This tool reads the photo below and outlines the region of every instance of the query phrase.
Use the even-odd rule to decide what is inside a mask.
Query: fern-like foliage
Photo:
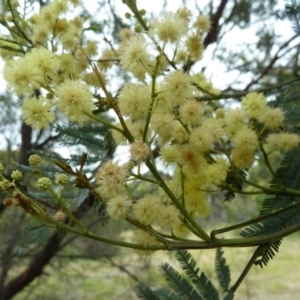
[[[185,298],[193,300],[199,300],[203,299],[196,291],[192,285],[190,284],[188,280],[183,277],[172,267],[167,263],[164,263],[161,267],[161,271],[163,275],[163,276],[169,285],[175,292],[180,298]]]
[[[276,91],[276,96],[274,101],[268,101],[268,105],[274,108],[278,107],[282,109],[285,113],[285,126],[287,126],[289,132],[295,132],[300,133],[300,108],[299,103],[300,93],[299,80],[286,87]]]
[[[167,289],[163,288],[158,289],[155,293],[159,298],[159,299],[164,300],[179,300],[183,299],[181,298],[171,291]]]
[[[257,259],[254,263],[255,265],[259,265],[262,269],[264,265],[266,267],[270,259],[274,258],[275,254],[275,252],[278,252],[282,241],[281,239],[277,241],[269,246],[267,250],[263,252],[259,259]]]
[[[296,203],[300,203],[299,197],[290,195],[278,194],[264,200],[261,207],[260,216],[270,215],[270,217],[260,222],[258,217],[258,222],[243,230],[240,235],[244,237],[249,237],[253,236],[266,235],[277,232],[292,225],[300,223],[300,205],[294,205]],[[296,190],[300,190],[300,149],[298,148],[288,152],[282,162],[271,182],[270,187],[280,189],[283,187]],[[278,250],[281,243],[281,239],[271,244],[269,248],[263,253],[261,258],[256,263],[261,266],[266,265],[270,259],[274,257],[275,254]],[[273,213],[291,205],[294,204],[293,209],[285,210],[280,213],[275,214]]]
[[[246,178],[247,174],[244,171],[233,166],[231,166],[228,173],[225,181],[227,185],[229,185],[240,191],[241,189],[242,191],[243,183],[243,182],[235,176],[233,175],[239,174],[237,175],[244,177],[242,178]],[[224,196],[225,196],[225,201],[230,201],[234,199],[235,195],[236,194],[232,191],[227,191]]]
[[[220,248],[219,247],[216,251],[215,262],[215,268],[217,276],[218,281],[220,285],[224,291],[229,292],[229,288],[231,279],[231,276],[229,268],[226,262],[226,260],[224,256],[224,251]]]
[[[292,26],[295,32],[299,34],[300,34],[300,2],[296,0],[287,1],[287,2],[285,6],[285,9],[287,16],[290,20],[292,22]]]
[[[166,263],[161,266],[161,271],[168,284],[171,288],[171,290],[163,288],[153,291],[149,287],[144,284],[139,284],[135,289],[139,299],[147,299],[149,300],[154,299],[169,300],[185,299],[210,300],[219,300],[220,296],[219,293],[211,281],[196,265],[196,262],[190,253],[186,251],[176,252],[176,258],[187,277],[184,277],[180,274],[172,267]],[[229,287],[230,283],[230,271],[225,259],[223,256],[224,252],[220,249],[218,249],[216,255],[215,270],[217,274],[218,281],[221,287],[226,294],[223,300],[230,300],[234,298],[233,292],[231,292]]]
[[[154,300],[158,300],[162,299],[160,298],[152,291],[150,287],[145,284],[141,282],[134,288],[134,290],[139,299],[143,300],[147,300],[149,299]]]
[[[23,252],[25,248],[29,247],[30,245],[34,243],[38,245],[40,245],[46,242],[50,236],[52,232],[47,226],[43,225],[39,226],[27,226],[26,229],[30,231],[31,235],[29,240],[23,242],[20,247],[16,250],[16,254],[18,254]]]
[[[56,130],[63,138],[64,145],[70,145],[74,146],[81,145],[86,147],[90,150],[95,150],[100,151],[105,149],[106,145],[104,141],[104,137],[108,134],[108,129],[102,125],[98,126],[94,126],[88,125],[78,128],[74,127],[72,128],[70,127],[57,125]]]
[[[215,300],[219,299],[219,295],[216,289],[212,283],[203,272],[202,272],[199,277],[199,268],[196,268],[196,262],[188,251],[178,251],[176,254],[176,258],[180,264],[182,269],[183,269],[189,278],[193,283],[198,291],[204,299]]]

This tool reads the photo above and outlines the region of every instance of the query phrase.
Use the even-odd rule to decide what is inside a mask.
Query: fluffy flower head
[[[244,97],[242,99],[242,109],[244,109],[247,113],[249,117],[257,119],[261,113],[263,113],[266,107],[266,100],[263,94],[262,93],[252,92],[250,93],[249,93]]]
[[[186,209],[190,212],[195,214],[196,215],[201,218],[205,218],[209,216],[211,212],[211,208],[210,204],[206,200],[204,192],[200,191],[196,189],[187,189],[186,193],[185,198]]]
[[[131,205],[131,201],[127,199],[124,195],[119,195],[114,198],[109,200],[107,203],[107,209],[106,207],[107,212],[112,219],[119,220],[125,218],[126,214],[128,211]]]
[[[71,80],[67,80],[57,87],[57,95],[58,99],[57,104],[58,109],[62,112],[68,117],[70,121],[83,123],[89,119],[83,112],[89,112],[91,113],[94,107],[93,101],[93,97],[87,85],[82,83],[78,80],[73,81]]]
[[[210,164],[206,167],[205,171],[205,175],[208,182],[209,183],[216,185],[218,185],[226,179],[228,168],[229,170],[229,166],[224,159],[220,158],[218,158],[214,164]]]
[[[119,97],[118,102],[119,107],[123,115],[130,116],[134,120],[140,119],[148,113],[149,108],[151,100],[151,95],[149,87],[147,85],[137,84],[127,84],[122,90]]]
[[[127,70],[132,72],[138,79],[143,80],[145,77],[146,70],[145,66],[149,66],[151,59],[149,54],[146,50],[146,42],[142,35],[137,35],[139,36],[134,36],[130,39],[125,41],[124,45],[120,48],[120,63],[123,68]]]
[[[202,58],[204,48],[202,40],[199,34],[193,34],[188,37],[185,43],[186,45],[186,47],[191,58],[192,59],[196,61]],[[207,90],[209,89],[205,88],[203,89]]]
[[[253,164],[254,160],[254,153],[252,150],[248,149],[234,148],[232,152],[231,159],[234,165],[239,168],[248,168]]]
[[[171,230],[180,223],[179,214],[179,210],[172,205],[166,205],[168,206],[162,205],[159,208],[159,213],[157,221],[158,225],[163,229],[167,230]]]
[[[193,125],[199,124],[203,115],[204,111],[201,103],[197,102],[196,100],[192,99],[193,100],[188,100],[187,102],[180,106],[179,110],[179,114],[182,120]]]
[[[136,141],[131,144],[130,152],[131,156],[131,159],[135,161],[140,162],[145,161],[149,154],[149,148],[147,144],[142,141]]]
[[[127,165],[123,165],[121,166],[116,162],[111,161],[113,160],[109,160],[103,164],[100,168],[96,175],[97,180],[97,184],[101,185],[104,181],[107,183],[111,184],[111,186],[121,183],[125,182],[129,172],[128,167]]]
[[[207,32],[209,31],[211,26],[210,21],[208,17],[204,15],[199,15],[196,20],[194,24],[195,27],[201,32]]]
[[[59,67],[59,61],[57,57],[56,57],[54,53],[43,47],[39,47],[41,48],[35,48],[29,52],[26,56],[27,59],[29,64],[37,67],[43,75],[51,75],[51,73],[55,73],[58,71]]]
[[[166,79],[166,83],[165,87],[166,89],[166,93],[168,94],[170,101],[172,101],[173,105],[179,105],[183,104],[186,100],[191,99],[194,95],[195,88],[193,86],[191,82],[190,76],[182,71],[177,70],[170,74]]]
[[[45,128],[49,126],[49,122],[50,123],[54,122],[55,116],[54,112],[48,111],[51,109],[52,105],[49,100],[45,99],[44,97],[40,96],[38,99],[34,97],[28,98],[24,100],[21,108],[22,112],[22,118],[26,124],[30,126],[34,129],[40,129]]]
[[[133,206],[133,214],[136,219],[137,220],[141,223],[147,226],[148,225],[155,221],[159,212],[158,210],[160,203],[160,198],[154,195],[148,195],[138,200]]]
[[[264,123],[266,127],[272,130],[278,129],[282,124],[284,120],[284,114],[281,108],[274,108],[266,107],[266,108],[262,114],[258,117],[258,120],[262,123]]]
[[[162,17],[154,19],[150,25],[152,29],[151,34],[158,37],[159,40],[166,43],[168,42],[172,43],[176,43],[180,41],[181,37],[187,32],[187,25],[185,21],[177,14],[169,12],[167,12],[162,15]]]
[[[246,127],[248,123],[248,119],[247,116],[243,110],[227,110],[225,114],[224,120],[225,124],[225,131],[230,134],[233,134],[238,130]]]
[[[40,87],[40,84],[43,80],[42,74],[37,66],[29,64],[27,59],[26,58],[21,58],[15,61],[11,61],[7,62],[4,68],[4,78],[10,86],[12,86],[17,94],[28,93],[32,93],[34,89]]]
[[[266,142],[268,147],[273,150],[288,150],[299,146],[300,139],[299,135],[292,133],[287,133],[281,132],[283,133],[272,133],[267,137]]]
[[[256,134],[253,130],[248,128],[246,128],[238,130],[234,137],[232,139],[234,146],[235,149],[239,148],[240,150],[244,150],[255,151],[258,146],[258,138]]]
[[[202,153],[209,151],[214,140],[213,136],[207,131],[203,128],[202,127],[198,127],[191,131],[190,140],[191,145],[192,145]]]

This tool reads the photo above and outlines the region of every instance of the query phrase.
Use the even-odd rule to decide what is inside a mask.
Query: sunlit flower
[[[270,149],[275,150],[288,150],[299,146],[300,139],[299,135],[292,133],[288,133],[282,132],[280,133],[273,133],[269,134],[266,140],[266,144]]]
[[[151,29],[150,34],[151,34],[158,37],[157,38],[161,41],[167,43],[165,42],[175,43],[179,42],[181,38],[187,31],[187,23],[177,14],[169,12],[166,12],[160,17],[153,20],[150,25]]]
[[[24,100],[21,108],[22,112],[22,118],[26,124],[30,126],[34,129],[40,129],[45,128],[49,126],[50,125],[48,124],[53,122],[55,118],[55,113],[50,111],[49,111],[53,105],[50,102],[50,101],[41,96],[38,99],[34,97],[28,98]]]
[[[7,62],[4,68],[4,78],[8,83],[14,89],[17,94],[28,93],[32,94],[34,89],[40,87],[40,83],[43,82],[43,77],[41,72],[39,68],[35,65],[29,64],[27,59],[25,57],[14,61],[12,60]]]
[[[134,36],[128,40],[126,40],[120,50],[120,63],[123,68],[133,73],[138,79],[143,80],[147,71],[147,67],[151,63],[151,58],[149,54],[146,50],[146,42],[142,35],[137,35],[139,36]]]
[[[124,195],[119,195],[114,198],[109,200],[108,199],[106,210],[108,211],[107,212],[112,219],[117,220],[124,219],[131,205],[131,201],[127,199]]]
[[[266,100],[263,94],[262,93],[252,92],[251,92],[242,98],[242,109],[245,110],[249,117],[254,118],[258,118],[260,114],[262,114],[266,108]]]
[[[91,113],[94,107],[93,101],[93,97],[87,85],[82,83],[78,80],[74,81],[70,80],[67,80],[57,87],[57,95],[58,99],[57,104],[58,109],[64,113],[68,117],[70,121],[77,122],[81,123],[86,121],[90,118],[83,113],[86,112]]]

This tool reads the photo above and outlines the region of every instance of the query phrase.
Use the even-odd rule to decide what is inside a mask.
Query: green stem
[[[237,224],[227,227],[219,229],[213,230],[211,233],[211,240],[214,241],[216,235],[224,233],[248,226],[255,223],[261,222],[275,216],[278,216],[286,211],[295,209],[295,208],[300,206],[300,202],[296,202],[287,207],[281,209],[262,216],[259,216],[250,220]]]
[[[227,184],[222,185],[223,189],[225,189],[229,191],[231,191],[235,193],[242,194],[253,195],[260,194],[264,194],[264,192],[262,191],[244,191],[236,189],[231,186]],[[208,192],[219,192],[217,191],[205,191]]]
[[[261,190],[266,194],[274,194],[289,195],[293,195],[300,196],[300,190],[295,190],[286,188],[280,189],[275,189],[263,186],[260,185],[250,180],[248,180],[237,174],[233,174],[233,176],[248,184],[257,188]]]
[[[149,32],[149,28],[145,22],[138,9],[134,1],[130,0],[126,0],[125,4],[126,4],[134,15],[135,17],[146,32]],[[169,59],[167,55],[164,53],[163,53],[169,64],[176,70],[177,68],[173,61]],[[155,45],[158,51],[161,52],[161,48],[155,39],[151,36],[150,37],[151,39]]]
[[[164,43],[162,49],[161,47],[160,53],[157,59],[155,68],[152,76],[151,93],[151,101],[145,124],[144,128],[143,137],[143,141],[145,142],[147,138],[147,134],[150,122],[151,116],[153,112],[153,106],[155,101],[156,95],[156,91],[155,93],[156,87],[156,78],[160,62],[166,45],[166,43]]]
[[[286,188],[282,185],[282,183],[276,175],[276,174],[272,167],[268,158],[268,156],[264,149],[263,145],[260,142],[260,149],[263,155],[264,159],[264,161],[267,167],[272,175],[274,180],[276,180],[276,181],[280,187],[282,189]]]
[[[99,117],[94,115],[94,114],[89,112],[83,111],[83,113],[96,121],[108,127],[109,128],[113,129],[120,132],[120,133],[124,134],[123,130],[120,128],[116,126],[114,126],[114,125]]]
[[[230,292],[231,292],[235,293],[238,288],[242,282],[245,278],[248,273],[258,257],[265,251],[267,250],[269,246],[267,245],[260,245],[255,251],[243,271],[234,285],[230,288]]]
[[[155,245],[146,247],[142,245],[138,244],[109,239],[99,236],[89,231],[82,231],[70,226],[63,223],[59,223],[54,221],[55,220],[51,220],[53,225],[52,227],[68,232],[81,236],[86,237],[91,239],[118,246],[129,248],[143,250],[165,250],[167,246],[161,245]]]
[[[83,232],[87,232],[87,230],[83,225],[74,215],[67,207],[64,203],[61,198],[57,196],[57,195],[53,190],[51,187],[48,191],[51,193],[51,194],[56,200],[62,208],[63,210],[70,218]]]
[[[31,46],[32,44],[32,42],[26,35],[22,30],[18,23],[17,23],[15,15],[13,9],[11,5],[11,1],[9,0],[7,0],[7,1],[9,8],[10,11],[12,15],[12,19],[14,24],[18,30],[20,34],[20,36],[22,36]]]
[[[111,95],[107,90],[105,84],[99,71],[97,66],[94,64],[93,63],[92,67],[102,88],[111,106],[117,115],[118,118],[123,128],[123,133],[129,141],[130,143],[134,142],[134,138],[133,137],[128,129],[128,128],[118,107],[115,105],[114,100]]]
[[[206,241],[210,241],[210,237],[207,234],[197,223],[193,218],[186,210],[180,202],[174,195],[167,185],[165,183],[158,172],[149,159],[147,159],[145,163],[160,184],[161,187],[175,205],[181,212],[183,215],[191,224],[196,230],[198,234],[197,235],[201,238]]]
[[[211,101],[219,99],[236,99],[240,100],[240,98],[251,92],[263,93],[269,91],[276,89],[278,89],[284,86],[288,86],[293,83],[298,82],[300,81],[299,77],[298,77],[284,83],[273,85],[267,88],[263,88],[255,89],[251,91],[247,90],[248,91],[242,91],[230,94],[224,93],[218,94],[220,95],[210,96],[206,96],[196,97],[197,101]]]
[[[145,177],[144,176],[135,174],[131,172],[130,175],[134,177],[136,179],[137,179],[148,182],[158,185],[160,185],[158,184],[160,183],[155,180]]]

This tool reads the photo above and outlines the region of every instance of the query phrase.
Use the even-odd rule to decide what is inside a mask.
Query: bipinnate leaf
[[[233,292],[229,292],[223,299],[224,300],[233,300],[234,298],[234,293]]]
[[[164,262],[160,268],[165,279],[171,288],[174,290],[175,294],[183,299],[198,300],[202,300],[202,297],[197,293],[192,285],[173,268],[168,264]]]
[[[155,292],[152,291],[150,287],[145,284],[141,282],[141,283],[138,284],[134,289],[135,292],[138,297],[138,299],[143,300],[160,300],[162,299],[155,295]]]
[[[167,289],[163,288],[161,288],[157,290],[156,289],[155,294],[162,300],[180,300],[183,298],[179,297],[171,291]]]
[[[212,283],[203,272],[202,272],[199,277],[199,272],[200,272],[199,268],[196,268],[196,263],[195,261],[189,252],[185,251],[178,251],[176,254],[176,258],[180,264],[182,269],[183,269],[195,286],[197,290],[201,295],[203,299],[214,300],[218,300],[219,298],[219,294],[218,292]]]
[[[225,257],[223,256],[224,252],[221,248],[218,248],[216,251],[215,262],[215,268],[217,276],[218,281],[220,285],[224,291],[228,291],[231,279],[230,271],[228,265],[227,265]]]

